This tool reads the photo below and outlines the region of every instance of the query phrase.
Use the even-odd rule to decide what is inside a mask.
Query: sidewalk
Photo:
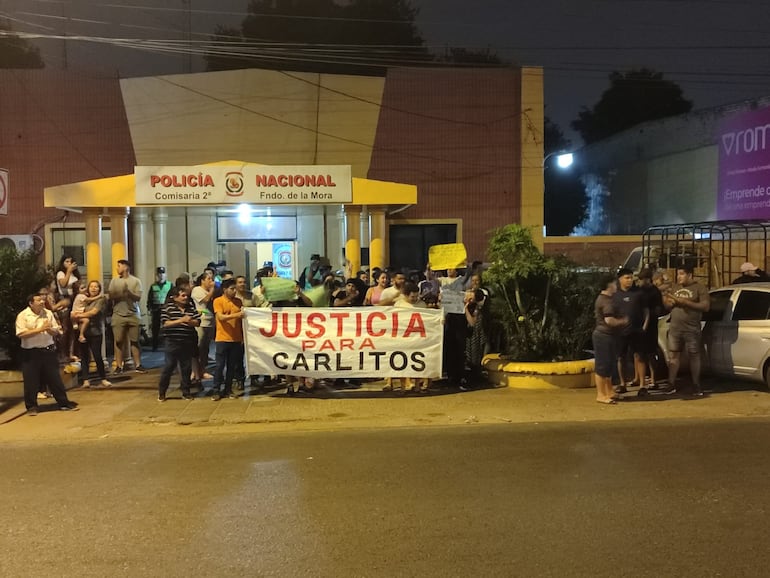
[[[630,392],[620,404],[611,406],[595,403],[593,389],[533,390],[489,388],[466,392],[455,389],[437,389],[428,394],[400,394],[381,391],[383,382],[370,382],[357,389],[326,388],[311,395],[286,396],[285,388],[273,389],[261,394],[245,394],[237,399],[223,399],[214,403],[208,396],[182,401],[175,376],[166,402],[157,402],[158,354],[151,354],[142,359],[151,369],[149,373],[110,376],[113,386],[109,388],[71,389],[68,396],[81,407],[78,412],[60,412],[53,400],[41,401],[39,417],[26,416],[23,401],[5,399],[0,409],[0,440],[62,439],[66,438],[95,439],[112,436],[181,435],[208,433],[273,432],[366,428],[498,424],[662,419],[708,419],[770,416],[770,394],[746,383],[711,383],[712,393],[701,400],[655,393],[642,401]]]

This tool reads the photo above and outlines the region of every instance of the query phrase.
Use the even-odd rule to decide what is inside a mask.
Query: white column
[[[132,274],[138,277],[142,282],[144,294],[140,303],[140,308],[142,312],[142,322],[145,326],[149,326],[148,312],[145,310],[146,296],[150,286],[154,281],[154,268],[152,264],[148,262],[148,226],[149,220],[148,209],[144,207],[137,207],[133,209],[131,218],[132,228],[132,236],[133,258],[131,259],[132,265]]]
[[[167,240],[167,232],[168,212],[166,208],[162,207],[157,207],[153,209],[153,215],[155,250],[155,261],[153,265],[153,273],[156,267],[161,266],[168,267]]]

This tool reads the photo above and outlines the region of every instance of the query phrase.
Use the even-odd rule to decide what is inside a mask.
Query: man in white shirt
[[[209,362],[210,345],[214,337],[215,329],[214,325],[213,298],[215,290],[215,283],[213,273],[206,271],[197,279],[197,285],[192,289],[191,296],[196,310],[201,316],[201,323],[196,329],[198,336],[198,359],[193,361],[193,370],[196,381],[213,378],[206,370]]]
[[[62,330],[52,312],[45,307],[45,296],[38,294],[28,296],[28,306],[17,315],[15,326],[15,334],[21,340],[22,354],[22,369],[25,405],[29,416],[38,415],[37,393],[41,383],[46,383],[62,411],[79,409],[69,401],[59,371],[59,366],[54,337],[62,334]]]
[[[403,288],[406,281],[406,275],[402,272],[396,272],[392,278],[392,285],[382,291],[378,304],[379,306],[394,305],[399,300],[403,298],[402,293]]]

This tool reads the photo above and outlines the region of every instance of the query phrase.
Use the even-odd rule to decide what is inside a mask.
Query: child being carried
[[[87,305],[105,297],[103,294],[93,297],[89,297],[87,293],[87,285],[81,287],[77,284],[77,295],[73,302],[71,312],[71,318],[73,322],[73,329],[79,330],[79,335],[78,340],[81,344],[86,342],[86,338],[85,334],[90,323],[90,318],[81,316],[85,311]]]

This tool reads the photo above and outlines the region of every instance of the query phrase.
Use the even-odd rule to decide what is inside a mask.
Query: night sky
[[[582,106],[592,107],[608,84],[607,75],[612,71],[649,66],[680,85],[697,110],[770,94],[770,0],[670,0],[648,1],[622,0],[538,0],[530,3],[511,0],[414,0],[420,11],[417,24],[429,46],[439,50],[448,45],[477,49],[490,48],[503,58],[520,64],[544,66],[546,111],[579,146],[579,138],[569,130],[569,121],[574,119]],[[107,40],[99,43],[76,39],[65,41],[54,39],[38,39],[47,66],[94,74],[131,76],[204,70],[201,58],[115,47],[110,44],[115,38],[180,40],[187,38],[189,25],[192,39],[205,39],[217,23],[236,27],[245,14],[248,0],[0,0],[0,17],[11,17],[14,30],[49,35],[99,37]]]

